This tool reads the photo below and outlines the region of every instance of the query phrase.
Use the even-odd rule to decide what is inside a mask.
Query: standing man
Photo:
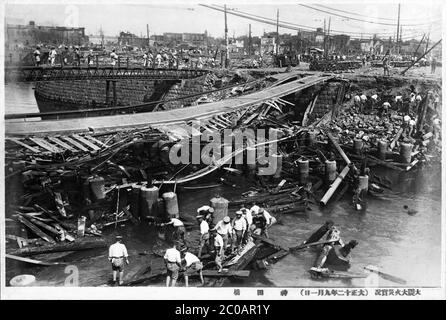
[[[198,257],[191,253],[187,251],[187,247],[183,247],[181,250],[182,266],[186,267],[185,268],[184,272],[185,286],[188,287],[188,283],[189,275],[191,275],[198,272],[200,277],[201,283],[203,286],[204,284],[204,280],[202,272],[203,266],[203,265]]]
[[[238,211],[237,210],[235,219],[232,222],[232,228],[235,235],[235,243],[233,240],[233,249],[235,244],[236,247],[237,245],[237,252],[239,252],[247,229],[247,223],[245,219],[242,215],[243,215],[242,211]]]
[[[36,67],[37,66],[40,66],[41,62],[40,52],[40,48],[41,47],[37,46],[35,51],[33,53],[34,58],[35,62]]]
[[[211,231],[213,235],[214,239],[215,258],[215,262],[218,268],[218,272],[220,272],[223,270],[222,263],[224,259],[224,241],[220,234],[217,233],[215,229],[212,229]]]
[[[143,61],[145,69],[147,66],[148,68],[148,56],[146,52],[145,52],[143,56]]]
[[[164,256],[164,260],[166,267],[167,270],[166,287],[170,287],[170,280],[172,280],[171,285],[173,287],[175,287],[177,279],[179,274],[179,270],[181,266],[181,258],[180,253],[177,249],[178,243],[173,242],[173,244],[171,248],[167,249],[165,254]]]
[[[224,244],[223,249],[225,253],[229,240],[229,238],[232,238],[232,227],[230,223],[231,219],[227,216],[225,216],[222,220],[218,222],[214,228],[221,237],[222,237]]]
[[[56,47],[51,47],[51,50],[49,54],[49,61],[51,66],[54,66],[55,64],[55,63],[57,52],[55,48]]]
[[[434,74],[436,70],[436,67],[437,61],[435,57],[436,56],[433,56],[431,62],[431,74]]]
[[[388,50],[382,60],[383,64],[384,76],[389,76],[390,74],[389,67],[390,63],[390,59],[389,52]]]
[[[110,55],[111,61],[111,65],[114,66],[115,66],[118,60],[119,59],[115,49],[113,49]]]
[[[116,242],[110,246],[109,250],[109,254],[108,258],[112,265],[113,275],[113,283],[116,284],[117,280],[117,273],[119,270],[119,285],[123,285],[124,267],[124,259],[127,265],[128,263],[129,265],[128,254],[127,250],[125,246],[122,242],[122,236],[117,235],[116,238]]]
[[[74,54],[75,54],[75,60],[76,66],[80,66],[81,55],[79,47],[76,46]]]
[[[87,55],[87,66],[92,65],[94,61],[93,60],[94,56],[93,51],[94,50],[90,49]]]
[[[206,220],[205,221],[202,215],[199,215],[195,218],[197,218],[200,228],[200,241],[198,253],[198,258],[201,258],[202,250],[205,245],[208,253],[209,251],[210,253],[210,243],[209,226]]]

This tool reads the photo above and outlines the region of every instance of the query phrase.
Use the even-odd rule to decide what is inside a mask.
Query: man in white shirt
[[[201,258],[202,250],[205,245],[208,253],[210,250],[210,243],[209,226],[207,222],[202,215],[199,215],[196,217],[200,227],[200,241],[198,253],[198,257]]]
[[[181,252],[182,264],[185,270],[184,271],[185,286],[188,287],[188,283],[189,275],[191,275],[198,272],[199,274],[202,285],[204,285],[204,280],[202,272],[203,266],[203,265],[198,257],[191,253],[187,251],[187,247],[182,247]]]
[[[33,53],[34,58],[35,62],[36,67],[37,66],[40,66],[41,61],[40,54],[40,48],[41,47],[37,46],[35,51]]]
[[[207,205],[205,205],[197,209],[197,214],[203,216],[205,221],[209,224],[211,224],[213,219],[214,208],[211,207]]]
[[[164,254],[164,259],[167,271],[166,286],[167,287],[169,287],[170,283],[170,279],[171,281],[172,279],[171,286],[174,287],[178,278],[179,272],[179,270],[181,266],[181,258],[180,253],[177,249],[178,244],[173,242],[173,246],[171,248],[167,249],[165,255]]]
[[[241,211],[237,211],[235,219],[232,222],[232,228],[235,235],[235,241],[233,241],[233,248],[235,244],[236,247],[237,245],[237,251],[240,251],[242,242],[246,231],[247,229],[247,223],[245,219],[242,215],[243,215]]]
[[[111,55],[110,53],[111,62],[112,66],[115,66],[118,60],[118,56],[115,51],[117,50],[113,49]]]
[[[223,239],[224,243],[223,250],[225,251],[228,245],[229,239],[230,238],[232,238],[232,227],[230,223],[231,219],[227,216],[222,219],[224,220],[219,221],[214,228],[217,232]]]
[[[55,63],[57,52],[55,48],[56,47],[52,47],[50,52],[49,55],[49,61],[51,66],[54,66],[55,64]]]
[[[180,220],[176,218],[172,218],[171,217],[170,222],[160,224],[162,225],[160,226],[171,225],[174,227],[174,233],[173,233],[175,240],[184,242],[184,238],[186,230],[185,229],[184,223]]]
[[[223,271],[222,262],[224,258],[224,241],[220,234],[217,233],[215,229],[211,229],[214,238],[215,258],[215,262],[218,268],[218,272],[219,272]]]
[[[124,267],[124,260],[129,265],[128,254],[127,250],[125,246],[122,242],[122,236],[116,236],[116,242],[109,247],[109,251],[108,260],[112,263],[113,277],[113,283],[116,284],[117,280],[117,273],[119,270],[119,285],[123,285]]]

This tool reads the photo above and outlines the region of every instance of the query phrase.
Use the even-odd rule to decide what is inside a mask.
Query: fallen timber
[[[48,266],[60,265],[64,265],[67,263],[59,262],[49,262],[43,261],[27,258],[22,257],[10,254],[5,254],[5,258],[17,261],[33,264],[37,265]]]
[[[312,75],[277,86],[266,88],[266,89],[237,98],[226,99],[222,101],[184,108],[156,112],[98,117],[90,117],[79,119],[53,120],[47,120],[28,122],[6,122],[6,136],[32,135],[36,136],[72,133],[88,132],[91,127],[97,132],[108,130],[116,130],[116,128],[128,128],[147,127],[151,126],[180,124],[189,121],[202,117],[208,118],[217,115],[234,110],[248,107],[275,98],[279,98],[329,80],[335,77],[331,75]]]
[[[80,251],[98,248],[103,248],[107,246],[107,244],[105,240],[101,238],[92,238],[90,239],[78,240],[74,242],[68,243],[57,243],[43,246],[39,247],[25,247],[8,252],[8,254],[19,256],[27,256],[40,254],[45,253],[63,252],[72,251]]]

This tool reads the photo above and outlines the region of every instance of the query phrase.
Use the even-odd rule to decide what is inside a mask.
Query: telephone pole
[[[149,26],[150,25],[146,24],[147,36],[147,45],[150,46],[150,39]]]
[[[224,6],[224,12],[225,30],[225,56],[224,67],[227,68],[228,66],[228,35],[227,18],[227,14],[226,3]]]
[[[324,57],[326,53],[326,20],[324,17],[324,21],[323,36],[323,43]]]
[[[327,37],[328,37],[327,39],[328,43],[326,57],[328,57],[328,52],[330,49],[330,29],[331,21],[331,17],[329,17],[328,29],[328,33]]]
[[[279,48],[279,11],[277,8],[277,16],[276,31],[277,35],[276,40],[277,38],[276,49],[276,56],[278,56]]]
[[[248,46],[248,54],[250,55],[252,54],[251,47],[252,49],[252,44],[251,29],[251,24],[249,24],[249,31]]]
[[[398,4],[398,11],[397,28],[397,33],[396,38],[397,44],[396,42],[397,50],[397,54],[401,53],[400,52],[399,46],[399,42],[400,36],[399,38],[400,26],[400,4]]]

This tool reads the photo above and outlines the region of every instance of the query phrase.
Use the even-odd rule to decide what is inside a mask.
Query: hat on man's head
[[[237,215],[241,215],[244,213],[241,211],[236,211],[235,214]]]
[[[230,222],[230,218],[227,216],[226,215],[223,219],[224,224],[225,223],[229,223]]]
[[[198,215],[197,214],[196,219],[202,219],[203,217],[203,215]]]
[[[258,213],[263,213],[264,211],[264,209],[263,208],[259,208]]]
[[[213,209],[212,207],[208,209],[208,212],[213,213],[214,211],[214,207]]]
[[[117,235],[115,238],[118,240],[122,239],[121,240],[124,238],[120,235]]]

